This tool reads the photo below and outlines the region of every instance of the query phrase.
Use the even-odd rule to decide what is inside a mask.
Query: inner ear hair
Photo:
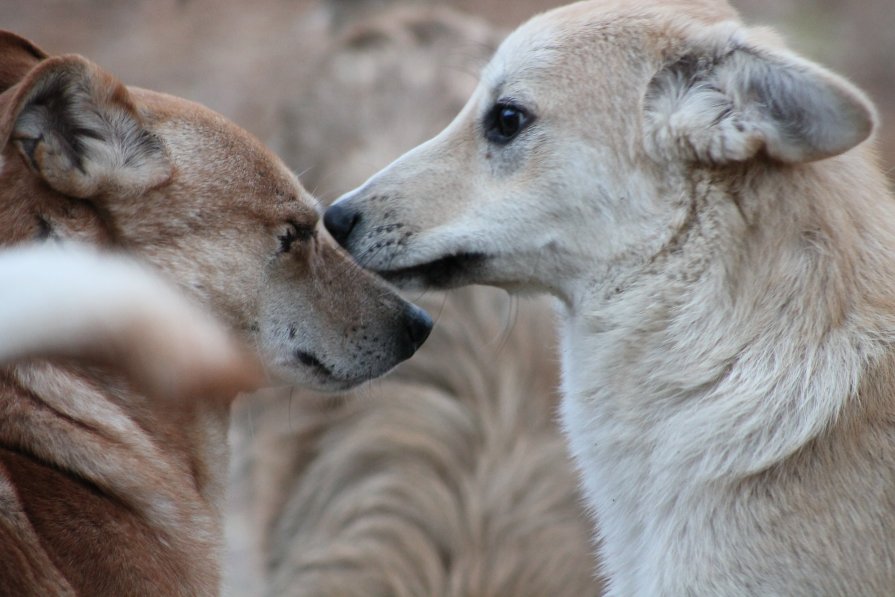
[[[864,94],[842,78],[773,44],[763,46],[746,39],[742,30],[732,34],[727,24],[725,35],[694,43],[660,69],[649,84],[644,103],[648,150],[663,158],[679,158],[715,164],[746,161],[761,153],[782,162],[799,163],[827,158],[845,152],[869,137],[876,122],[874,108]]]
[[[80,56],[62,56],[45,60],[23,80],[15,101],[16,108],[10,137],[28,163],[50,186],[63,193],[77,198],[89,198],[113,188],[119,194],[138,193],[162,183],[170,177],[171,165],[161,140],[145,127],[124,84]]]

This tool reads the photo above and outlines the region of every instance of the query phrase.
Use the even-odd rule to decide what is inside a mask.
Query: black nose
[[[359,220],[359,214],[352,208],[348,202],[340,202],[329,207],[326,211],[323,218],[325,227],[339,244],[344,245],[351,232]]]
[[[413,355],[427,339],[433,327],[433,321],[427,312],[411,303],[405,313],[406,347],[405,353],[407,358]]]

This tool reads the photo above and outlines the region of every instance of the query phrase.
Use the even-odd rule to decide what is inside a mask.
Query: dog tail
[[[84,359],[119,369],[142,390],[158,397],[228,394],[228,399],[240,391],[257,387],[261,379],[260,367],[254,357],[240,347],[221,326],[157,276],[135,262],[122,256],[103,254],[72,246],[38,245],[0,251],[0,363],[31,357],[56,357]]]

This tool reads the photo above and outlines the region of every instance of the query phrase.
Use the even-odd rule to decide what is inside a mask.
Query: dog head
[[[381,374],[412,354],[425,339],[432,325],[428,316],[390,291],[388,287],[353,264],[322,227],[317,206],[288,169],[255,139],[219,115],[189,101],[126,86],[88,60],[74,55],[50,57],[23,39],[4,33],[0,38],[0,134],[3,195],[0,217],[4,244],[54,238],[83,242],[129,253],[151,265],[257,346],[270,368],[280,379],[326,390],[341,390]]]
[[[769,33],[740,26],[735,12],[723,3],[698,0],[624,2],[609,0],[573,4],[536,17],[508,37],[485,69],[475,93],[454,121],[435,138],[405,154],[357,189],[340,198],[324,216],[329,230],[364,266],[403,286],[447,286],[484,282],[512,289],[549,291],[573,303],[583,293],[622,284],[670,244],[691,213],[692,184],[700,175],[759,164],[787,168],[838,155],[869,137],[874,121],[872,107],[862,94],[846,81],[784,50]]]

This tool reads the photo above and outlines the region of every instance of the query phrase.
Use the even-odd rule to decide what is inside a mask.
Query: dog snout
[[[405,328],[404,341],[402,345],[405,360],[413,355],[422,345],[428,337],[433,327],[433,320],[426,311],[412,304],[410,304],[405,312],[404,321]]]
[[[352,207],[350,202],[344,201],[330,206],[326,211],[323,218],[325,227],[336,241],[344,247],[348,238],[360,219],[360,215],[358,211]]]

